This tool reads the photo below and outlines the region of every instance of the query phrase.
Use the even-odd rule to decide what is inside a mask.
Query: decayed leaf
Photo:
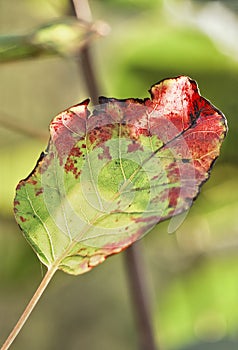
[[[226,133],[226,122],[224,116],[209,102],[199,95],[196,82],[183,76],[177,78],[164,80],[150,88],[151,99],[129,99],[121,100],[101,97],[98,104],[91,113],[88,109],[89,99],[59,114],[50,125],[51,136],[47,150],[41,155],[33,172],[18,184],[14,205],[16,218],[26,238],[32,246],[40,259],[48,268],[55,266],[66,272],[74,274],[84,273],[105,260],[105,258],[124,249],[141,237],[160,221],[167,219],[188,209],[198,194],[201,184],[208,179],[211,166],[219,154],[220,145]]]

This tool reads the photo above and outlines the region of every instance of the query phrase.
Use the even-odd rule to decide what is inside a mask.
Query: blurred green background
[[[238,141],[238,40],[238,1],[102,0],[90,1],[94,19],[102,19],[111,26],[110,35],[92,42],[93,59],[100,87],[100,94],[119,98],[134,97],[148,97],[147,91],[151,85],[164,78],[184,74],[197,80],[202,94],[213,102],[228,117],[229,133],[211,175],[183,224],[172,234],[168,234],[169,221],[158,225],[141,242],[147,282],[150,293],[156,337],[163,350],[229,350],[238,348]],[[0,300],[0,344],[4,340],[41,280],[44,269],[24,239],[14,220],[12,206],[15,188],[19,180],[27,176],[47,143],[47,133],[49,121],[60,111],[88,97],[82,73],[73,57],[65,55],[0,64]],[[74,277],[58,272],[36,309],[11,348],[18,350],[24,349],[47,350],[57,349],[136,350],[138,346],[128,288],[125,262],[123,253],[109,259],[103,264],[84,276]],[[27,33],[37,26],[65,15],[68,10],[67,0],[0,0],[0,35]]]

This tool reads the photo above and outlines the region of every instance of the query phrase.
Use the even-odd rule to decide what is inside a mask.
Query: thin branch
[[[32,126],[32,127],[28,125],[24,124],[20,124],[19,121],[15,120],[10,116],[4,112],[0,111],[0,126],[24,135],[44,140],[49,137],[48,136],[48,132],[42,131]]]
[[[93,73],[93,67],[92,62],[90,58],[91,57],[90,48],[86,46],[82,49],[81,54],[81,63],[84,68],[83,72],[85,77],[85,81],[87,82],[87,87],[89,91],[93,104],[97,105],[98,103],[99,90],[98,86],[97,81]]]
[[[91,52],[89,45],[85,45],[78,53],[76,57],[77,62],[80,69],[82,68],[82,71],[86,85],[93,103],[98,105],[99,87],[94,71]],[[75,16],[80,20],[87,22],[92,22],[92,16],[88,1],[86,0],[70,0],[71,14]]]
[[[126,258],[126,268],[128,272],[129,281],[131,292],[132,300],[134,304],[135,312],[138,326],[138,330],[141,350],[157,350],[153,333],[152,320],[148,303],[148,297],[146,291],[146,283],[144,277],[144,271],[141,270],[141,258],[139,248],[137,243],[126,250],[125,254]],[[83,72],[85,81],[90,95],[94,104],[98,104],[97,100],[99,95],[99,88],[94,69],[94,66],[89,45],[83,48],[78,54],[77,61],[79,66]],[[71,13],[79,19],[89,22],[92,22],[92,16],[88,0],[70,0]]]
[[[47,272],[44,277],[35,293],[25,309],[12,331],[9,335],[5,342],[2,346],[0,350],[5,350],[9,349],[9,348],[15,339],[22,328],[29,317],[34,308],[38,302],[43,293],[57,270],[57,268],[52,268],[47,271]]]
[[[140,242],[136,243],[125,250],[124,255],[125,253],[126,268],[128,275],[128,282],[130,286],[131,296],[132,303],[134,307],[134,312],[138,330],[140,349],[143,350],[158,350],[155,340],[153,330],[151,312],[149,303],[148,292],[148,286],[146,282],[146,273],[143,265],[142,256],[140,249]]]
[[[76,17],[80,20],[80,19],[87,22],[92,22],[92,13],[89,4],[88,0],[72,0],[73,5],[75,12]]]

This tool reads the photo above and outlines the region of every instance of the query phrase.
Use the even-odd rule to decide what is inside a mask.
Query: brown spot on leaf
[[[38,196],[43,193],[44,189],[42,188],[40,188],[40,189],[36,191],[36,196]]]
[[[135,152],[139,150],[142,150],[143,152],[143,147],[137,142],[132,142],[132,143],[128,145],[128,152]]]
[[[144,223],[148,222],[148,223],[152,221],[155,222],[156,222],[160,219],[159,218],[158,216],[150,216],[148,217],[142,217],[136,218],[132,218],[133,221],[137,223]]]
[[[98,154],[98,158],[99,160],[106,159],[111,160],[112,158],[110,154],[110,150],[108,146],[106,146],[103,144],[102,143],[101,147],[103,151],[102,153]]]

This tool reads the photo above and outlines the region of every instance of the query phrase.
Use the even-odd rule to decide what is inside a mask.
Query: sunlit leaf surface
[[[204,98],[200,96],[195,81],[183,76],[177,78],[164,80],[150,88],[151,98],[118,100],[113,98],[99,98],[99,105],[90,111],[87,100],[61,113],[51,122],[50,129],[51,136],[47,150],[41,155],[33,172],[18,184],[14,205],[16,218],[26,237],[43,263],[49,267],[53,265],[66,272],[74,274],[84,273],[105,260],[106,257],[119,252],[141,237],[160,221],[167,219],[188,209],[198,194],[201,184],[208,179],[211,166],[219,154],[220,146],[226,132],[226,124],[224,116]]]

